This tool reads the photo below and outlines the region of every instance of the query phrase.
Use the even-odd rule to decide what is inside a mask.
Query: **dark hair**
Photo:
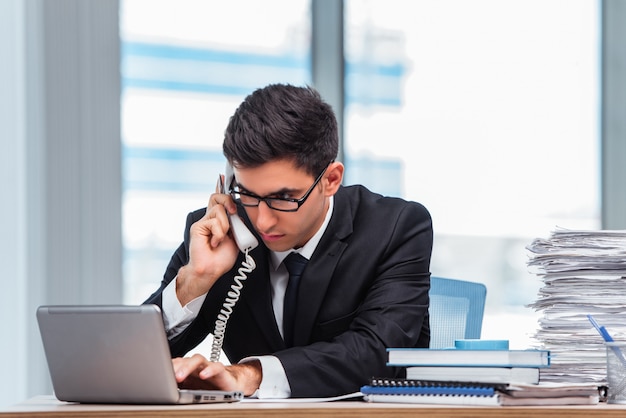
[[[256,90],[243,101],[230,119],[224,135],[223,152],[228,161],[235,166],[246,167],[257,167],[269,161],[280,159],[293,159],[297,167],[305,169],[309,174],[316,176],[332,161],[336,158],[338,150],[338,131],[336,117],[330,105],[323,101],[319,93],[311,87],[299,87],[282,84],[273,84]]]

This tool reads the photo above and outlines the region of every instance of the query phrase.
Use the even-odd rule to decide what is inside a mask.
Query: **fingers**
[[[176,379],[178,383],[180,383],[193,376],[197,375],[199,376],[201,371],[202,371],[212,363],[203,356],[199,354],[196,354],[190,357],[172,359]]]
[[[217,389],[232,390],[236,388],[233,380],[222,363],[216,362],[211,362],[201,355],[196,354],[191,357],[172,359],[177,383],[181,388],[192,389]]]
[[[229,196],[221,194],[213,194],[210,198],[204,217],[192,225],[191,230],[192,235],[203,236],[208,238],[212,248],[216,248],[226,237],[230,228],[230,224],[227,212],[236,213],[236,206]]]
[[[216,206],[220,205],[225,208],[226,212],[233,214],[237,212],[237,207],[230,195],[223,193],[216,192],[210,196],[209,202],[208,209],[210,209]]]
[[[211,195],[205,216],[205,218],[209,220],[209,224],[211,227],[211,220],[219,228],[211,228],[211,232],[212,232],[210,240],[211,246],[215,248],[217,246],[221,243],[227,234],[230,228],[230,222],[227,215],[237,213],[237,207],[230,196],[222,193],[216,193]]]
[[[221,374],[225,371],[225,367],[222,363],[218,362],[209,362],[199,373],[199,377],[204,380],[212,378]]]
[[[172,360],[174,367],[176,379],[180,387],[184,387],[190,389],[207,388],[227,390],[242,390],[246,396],[252,395],[259,387],[262,379],[262,371],[260,363],[258,360],[240,364],[226,366],[221,363],[208,361],[203,355],[196,354],[191,357],[183,358],[176,358]]]

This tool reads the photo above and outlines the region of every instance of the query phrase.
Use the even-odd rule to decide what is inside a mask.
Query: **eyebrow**
[[[283,188],[268,194],[264,196],[261,196],[251,191],[244,186],[242,185],[238,182],[236,182],[236,187],[239,187],[242,191],[260,198],[267,198],[267,196],[279,195],[281,194],[294,193],[299,191],[300,190],[296,189],[284,187]]]

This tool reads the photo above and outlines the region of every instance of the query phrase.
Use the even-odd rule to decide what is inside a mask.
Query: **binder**
[[[503,389],[504,385],[495,384],[442,381],[434,381],[403,379],[382,379],[372,378],[369,385],[362,386],[361,391],[365,400],[371,402],[411,403],[440,404],[483,405],[499,405],[498,389]]]

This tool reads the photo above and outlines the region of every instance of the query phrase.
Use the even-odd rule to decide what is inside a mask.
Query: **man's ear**
[[[325,196],[331,196],[335,194],[339,188],[341,184],[343,177],[344,169],[344,165],[340,162],[333,162],[329,164],[329,165],[324,176],[325,192]]]

